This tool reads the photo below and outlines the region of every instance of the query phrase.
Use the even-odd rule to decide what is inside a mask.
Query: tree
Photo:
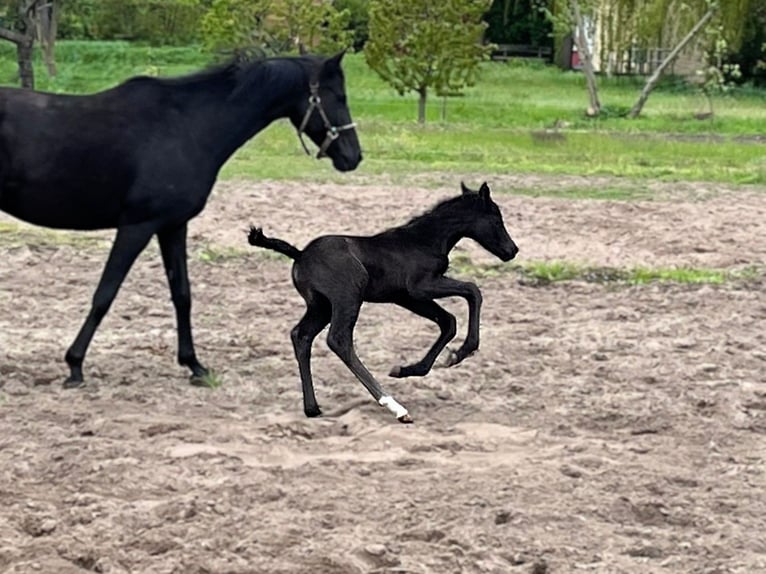
[[[351,33],[347,29],[350,13],[346,10],[336,10],[329,0],[215,0],[202,20],[202,37],[207,48],[217,52],[253,51],[269,54],[296,51],[299,45],[324,53],[330,53],[346,47],[350,44]]]
[[[34,71],[32,61],[35,36],[35,22],[34,15],[38,4],[42,4],[43,0],[18,0],[16,5],[17,11],[14,25],[10,27],[0,27],[0,38],[7,40],[15,44],[17,49],[17,58],[21,87],[30,89],[34,87]]]
[[[480,19],[490,6],[490,0],[373,0],[370,4],[369,38],[364,50],[366,59],[371,68],[401,95],[414,90],[418,95],[418,121],[424,124],[428,90],[432,87],[439,96],[458,95],[466,87],[475,83],[479,63],[488,57],[491,47],[481,43],[486,24]]]
[[[627,117],[634,118],[638,117],[651,92],[655,87],[664,71],[675,59],[685,46],[689,44],[694,37],[708,24],[715,14],[717,10],[717,4],[712,2],[708,10],[687,34],[673,49],[657,68],[647,81],[640,94],[638,99],[630,111]]]
[[[573,33],[573,39],[577,48],[586,82],[589,98],[589,106],[587,110],[587,115],[593,117],[599,115],[601,109],[593,61],[592,42],[595,36],[595,26],[601,5],[599,0],[555,0],[551,9],[547,8],[543,9],[553,24],[555,32],[562,36]]]
[[[52,0],[45,3],[39,3],[35,11],[36,36],[40,43],[44,60],[49,76],[56,76],[57,72],[55,57],[55,44],[57,31],[59,4]]]
[[[349,20],[347,28],[351,34],[353,48],[358,51],[362,50],[367,41],[368,37],[369,5],[370,0],[333,0],[333,5],[337,10],[342,11],[347,10],[349,13]]]

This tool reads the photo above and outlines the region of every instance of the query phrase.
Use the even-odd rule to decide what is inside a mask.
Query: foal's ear
[[[479,195],[482,200],[486,201],[490,200],[490,189],[487,183],[485,181],[481,186],[479,190]]]
[[[461,181],[461,190],[463,195],[465,196],[470,195],[475,193],[475,192],[471,190],[465,185],[463,181]]]

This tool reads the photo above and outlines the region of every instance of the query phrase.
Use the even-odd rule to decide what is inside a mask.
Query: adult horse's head
[[[362,154],[354,123],[351,118],[347,103],[344,78],[341,63],[344,51],[334,56],[326,59],[306,56],[310,63],[309,70],[309,88],[305,98],[301,99],[298,109],[292,114],[290,118],[296,129],[306,152],[310,153],[303,139],[304,133],[319,147],[317,158],[330,157],[335,168],[341,171],[350,171],[355,169],[362,160]]]

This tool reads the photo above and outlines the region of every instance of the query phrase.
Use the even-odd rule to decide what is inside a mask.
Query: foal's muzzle
[[[303,136],[306,127],[314,111],[317,110],[322,118],[326,132],[326,137],[320,146],[316,158],[319,159],[326,156],[327,150],[334,141],[340,137],[341,132],[353,129],[357,126],[354,122],[339,126],[334,126],[329,120],[321,104],[321,99],[318,94],[319,84],[313,81],[310,85],[309,105],[301,123],[297,130],[300,141],[307,155],[312,155],[304,140]]]

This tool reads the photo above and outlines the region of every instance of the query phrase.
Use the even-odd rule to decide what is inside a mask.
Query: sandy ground
[[[268,183],[221,183],[191,231],[195,334],[200,358],[219,372],[225,384],[216,390],[188,386],[187,373],[175,364],[175,323],[156,245],[140,258],[96,336],[86,362],[86,388],[63,391],[64,353],[84,317],[107,252],[108,241],[70,242],[67,235],[3,234],[0,243],[0,568],[2,573],[400,573],[753,573],[766,571],[766,289],[764,279],[720,286],[559,284],[533,287],[512,273],[479,280],[485,297],[481,351],[453,369],[437,369],[423,379],[395,380],[384,377],[392,365],[419,358],[435,337],[433,325],[390,306],[365,306],[356,334],[360,357],[415,417],[415,425],[401,425],[376,405],[320,338],[315,345],[314,369],[319,400],[325,411],[352,406],[344,415],[313,420],[303,418],[297,370],[287,333],[302,313],[302,302],[290,284],[289,264],[247,248],[244,230],[252,222],[299,245],[325,232],[369,233],[401,222],[457,191],[457,183],[401,187],[366,185],[306,185]],[[563,200],[496,194],[522,258],[629,267],[637,265],[733,268],[766,262],[766,199],[762,191],[666,185],[663,202]],[[492,260],[473,243],[457,247],[479,263]],[[460,301],[449,301],[463,332],[466,312]],[[497,178],[495,191],[533,182]]]

